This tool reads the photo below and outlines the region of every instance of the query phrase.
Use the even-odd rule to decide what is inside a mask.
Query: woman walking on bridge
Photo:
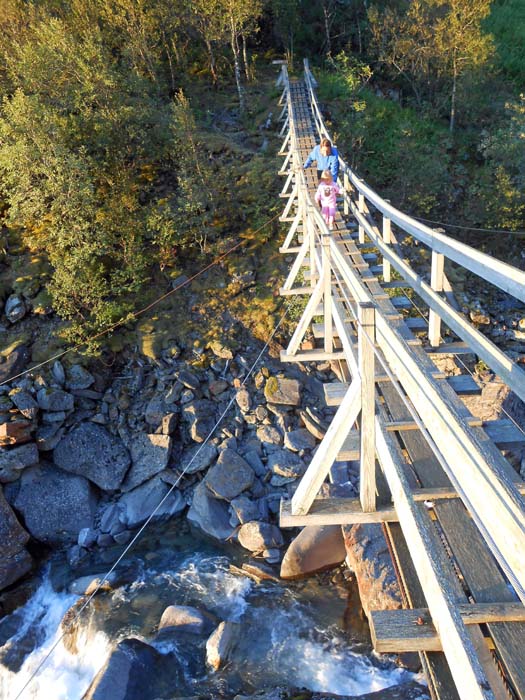
[[[336,198],[340,191],[339,185],[333,180],[331,172],[327,170],[322,171],[320,182],[315,196],[315,200],[321,208],[323,217],[329,229],[333,229],[334,220],[336,212]]]
[[[337,149],[333,146],[328,138],[323,138],[318,146],[316,145],[308,157],[303,166],[306,169],[316,160],[318,180],[320,181],[323,171],[329,170],[335,183],[337,180],[339,168],[338,153]]]

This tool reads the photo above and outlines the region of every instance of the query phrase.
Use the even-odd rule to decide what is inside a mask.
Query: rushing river
[[[269,581],[259,583],[230,571],[230,563],[241,564],[240,553],[219,549],[189,534],[176,534],[180,523],[175,522],[153,529],[127,556],[120,567],[124,583],[111,592],[99,593],[80,615],[73,634],[62,636],[61,619],[79,598],[67,591],[72,580],[84,574],[105,572],[110,566],[93,561],[72,573],[60,557],[54,558],[40,573],[41,583],[27,604],[0,622],[0,700],[14,700],[33,673],[38,672],[20,697],[35,700],[80,700],[97,672],[105,663],[115,642],[134,637],[149,643],[169,660],[175,659],[182,670],[182,689],[170,687],[172,695],[204,693],[223,697],[226,691],[251,693],[264,686],[293,686],[344,695],[367,693],[409,680],[413,675],[373,655],[368,647],[350,630],[342,628],[348,592],[344,586],[328,584],[329,576],[286,585]],[[231,660],[222,671],[214,673],[207,669],[204,660],[206,635],[158,635],[156,629],[163,611],[169,605],[188,605],[210,612],[219,619],[240,622],[241,635]],[[38,668],[45,656],[56,645],[45,664]],[[154,697],[171,697],[167,689],[165,693]]]

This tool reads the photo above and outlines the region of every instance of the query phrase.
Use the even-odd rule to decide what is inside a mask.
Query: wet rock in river
[[[240,636],[240,624],[229,621],[222,621],[215,631],[211,634],[206,643],[206,663],[216,671],[227,662]]]
[[[143,524],[152,514],[159,503],[167,496],[166,500],[153,516],[153,520],[167,519],[181,512],[186,507],[186,503],[179,491],[175,488],[167,497],[171,487],[157,475],[121,497],[118,504],[122,510],[120,517],[121,522],[129,528],[135,528]],[[114,527],[111,532],[116,534]]]
[[[276,526],[264,522],[254,521],[242,525],[238,533],[238,538],[240,545],[252,552],[258,552],[263,550],[282,546],[284,542],[281,532]]]
[[[158,631],[175,628],[181,632],[188,632],[194,634],[200,634],[210,627],[212,618],[196,608],[190,606],[174,605],[170,605],[164,611],[158,626]]]

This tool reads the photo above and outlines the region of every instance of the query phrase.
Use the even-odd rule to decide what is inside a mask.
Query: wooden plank
[[[369,512],[363,512],[359,498],[315,498],[310,507],[308,513],[293,515],[291,501],[281,499],[280,522],[280,527],[304,527],[310,525],[338,525],[391,522],[397,522],[398,518],[394,508],[390,505],[379,505],[375,511]]]
[[[369,619],[372,639],[376,651],[383,653],[400,653],[412,651],[443,651],[442,644],[434,625],[428,607],[417,609],[387,610],[371,611]],[[497,603],[477,604],[466,603],[457,605],[457,609],[465,625],[470,625],[499,622],[525,622],[525,607],[520,603]]]
[[[456,354],[472,354],[473,351],[467,343],[461,341],[457,342],[446,343],[437,347],[429,347],[425,348],[428,355]]]
[[[433,505],[434,501],[445,499],[460,499],[460,496],[453,487],[436,487],[430,488],[420,487],[413,490],[412,496],[415,501],[427,501]],[[525,494],[525,484],[519,475],[516,472],[516,480],[515,485],[517,489],[521,494]]]
[[[375,445],[375,357],[374,353],[375,339],[375,306],[370,302],[365,303],[361,302],[358,306],[358,316],[359,320],[358,333],[358,352],[359,372],[361,379],[361,399],[360,434],[361,438],[360,453],[360,500],[363,511],[367,512],[376,511]]]
[[[428,329],[428,323],[426,319],[421,317],[407,317],[404,319],[406,326],[411,330],[415,332],[426,332]]]
[[[371,611],[369,618],[371,636],[374,649],[380,653],[397,653],[426,651],[430,652],[443,651],[440,638],[435,628],[428,610],[423,608],[415,610],[381,610]]]
[[[323,350],[315,350],[310,350],[298,352],[295,354],[290,354],[286,351],[281,351],[280,358],[280,362],[301,362],[337,360],[346,360],[346,355],[344,351],[337,351],[330,353],[328,353]]]
[[[449,567],[443,547],[433,545],[432,532],[433,528],[423,504],[415,504],[411,497],[411,487],[404,473],[404,463],[399,459],[397,450],[392,438],[385,429],[380,418],[376,416],[376,446],[378,457],[389,485],[406,541],[434,621],[438,628],[444,651],[461,698],[494,698],[476,652],[476,648],[472,639],[469,635],[455,606],[457,601],[449,585],[446,573]]]
[[[454,553],[454,557],[474,600],[478,602],[489,602],[493,600],[515,602],[514,594],[509,590],[506,581],[465,509],[459,499],[437,500],[433,506],[445,536]],[[520,697],[525,697],[525,647],[522,642],[525,637],[525,625],[521,623],[498,623],[488,627],[497,647],[498,654],[511,682],[516,689]],[[429,448],[420,432],[414,431],[403,434],[403,442],[411,460],[412,466],[424,490],[451,489],[450,483],[434,456],[430,452]],[[391,415],[401,419],[409,417],[408,411],[401,402],[394,388],[387,384],[381,387]],[[459,582],[454,577],[450,584],[458,589],[456,596],[458,600],[464,596]],[[486,653],[486,646],[483,642],[477,653]],[[509,464],[509,470],[514,479],[519,478]],[[419,606],[423,601],[412,601],[413,606]]]

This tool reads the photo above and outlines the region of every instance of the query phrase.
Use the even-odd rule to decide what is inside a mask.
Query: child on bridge
[[[328,170],[324,170],[321,175],[320,182],[315,196],[315,200],[321,208],[323,217],[329,229],[333,229],[334,220],[336,212],[336,198],[340,191],[340,187],[333,179],[331,172]]]

